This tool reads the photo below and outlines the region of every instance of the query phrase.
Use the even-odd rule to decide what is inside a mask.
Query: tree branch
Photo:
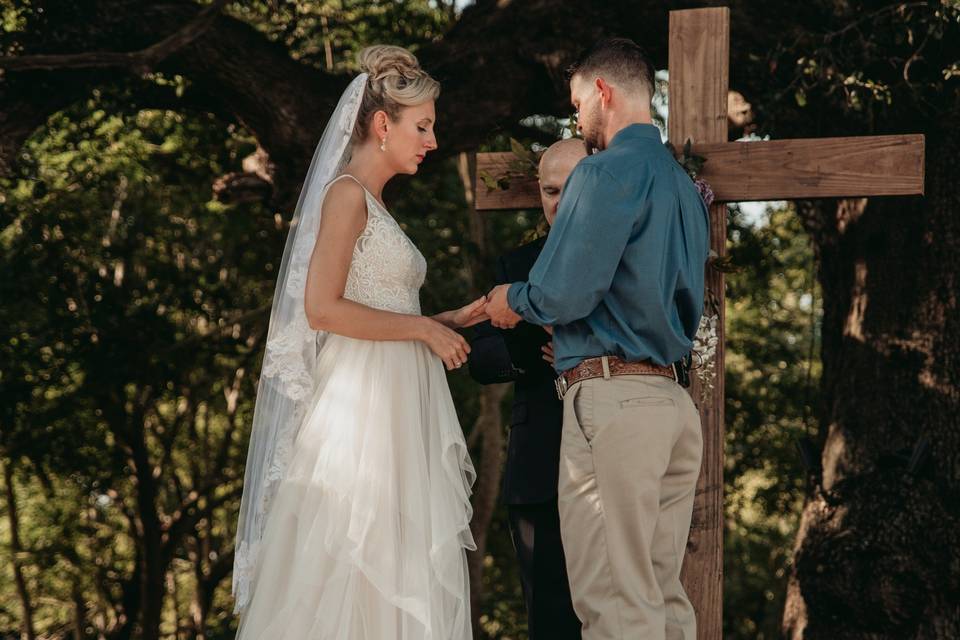
[[[230,0],[216,0],[198,13],[196,17],[175,33],[139,51],[129,52],[91,52],[72,54],[42,54],[22,56],[0,56],[0,69],[15,70],[46,70],[108,68],[118,67],[129,68],[139,73],[149,72],[154,66],[185,46],[190,44],[210,28],[222,9]]]
[[[476,147],[497,131],[514,131],[520,118],[535,113],[564,113],[569,110],[562,70],[577,54],[582,45],[601,36],[609,27],[631,23],[637,9],[621,1],[575,9],[551,0],[511,3],[482,0],[464,10],[462,16],[443,39],[417,52],[422,64],[443,83],[443,95],[437,106],[441,157]],[[188,103],[194,93],[202,95],[204,104],[225,122],[238,122],[254,134],[275,165],[273,206],[281,210],[292,209],[318,136],[349,77],[329,73],[293,59],[285,48],[242,21],[222,13],[207,26],[201,39],[189,31],[156,66],[156,71],[188,79],[182,99]],[[52,113],[84,95],[92,88],[116,82],[116,72],[89,67],[54,71],[10,70],[0,85],[0,113],[17,114],[0,122],[0,168],[12,162],[22,141]],[[172,0],[134,12],[120,0],[91,0],[97,15],[110,15],[110,22],[70,28],[68,45],[75,50],[101,48],[118,37],[133,43],[153,43],[186,22],[200,21],[197,4],[183,0]],[[648,42],[656,42],[666,18],[666,8],[654,8],[639,32],[628,34]],[[61,87],[73,84],[73,91],[63,97]],[[21,86],[8,85],[8,92],[1,84],[21,79]],[[563,22],[564,32],[558,35],[553,27]],[[57,22],[42,28],[57,28]],[[110,58],[103,64],[120,62]]]

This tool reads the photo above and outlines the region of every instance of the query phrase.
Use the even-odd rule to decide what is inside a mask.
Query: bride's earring
[[[386,151],[386,137],[385,137],[381,139],[380,150],[384,152]]]

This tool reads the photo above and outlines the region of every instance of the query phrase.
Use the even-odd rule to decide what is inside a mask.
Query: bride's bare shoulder
[[[349,177],[335,180],[329,187],[323,201],[322,209],[321,226],[328,222],[328,227],[336,221],[337,226],[357,227],[365,224],[367,214],[365,192],[361,185]]]
[[[342,177],[335,180],[329,187],[326,195],[324,199],[324,209],[330,206],[337,209],[344,208],[354,209],[357,208],[365,209],[365,191],[359,183],[350,177]]]

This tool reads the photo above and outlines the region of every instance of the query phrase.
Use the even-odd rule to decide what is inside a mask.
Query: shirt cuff
[[[507,302],[511,309],[520,316],[524,316],[525,311],[529,308],[528,291],[528,284],[525,282],[514,282],[509,287],[507,293]]]

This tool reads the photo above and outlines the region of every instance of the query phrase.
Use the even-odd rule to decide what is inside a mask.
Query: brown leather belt
[[[627,362],[616,356],[602,356],[585,359],[575,367],[561,373],[555,382],[558,397],[562,400],[567,390],[576,383],[588,379],[605,377],[604,365],[603,360],[607,361],[607,372],[608,376],[633,375],[658,375],[677,381],[677,376],[673,365],[659,365],[649,361],[633,362]]]

